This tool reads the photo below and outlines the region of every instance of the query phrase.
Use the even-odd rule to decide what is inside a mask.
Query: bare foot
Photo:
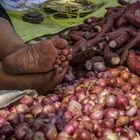
[[[41,73],[45,73],[51,70],[56,69],[57,69],[57,71],[61,72],[63,68],[64,68],[69,65],[69,61],[71,58],[71,52],[69,48],[68,49],[68,44],[66,40],[58,38],[59,39],[49,39],[41,42],[33,46],[27,47],[22,48],[7,56],[3,61],[3,66],[5,71],[11,74],[24,74]]]
[[[61,71],[63,72],[59,73],[58,72],[53,70],[46,73],[39,74],[21,75],[11,75],[7,73],[3,70],[2,63],[0,63],[0,90],[5,90],[3,89],[12,90],[19,90],[30,89],[34,89],[38,91],[39,93],[44,94],[48,92],[50,92],[62,81],[64,76],[67,71],[68,67],[66,67]]]

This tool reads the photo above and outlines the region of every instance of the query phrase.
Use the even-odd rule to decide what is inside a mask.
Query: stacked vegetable
[[[139,140],[140,126],[140,80],[137,76],[133,74],[125,67],[121,67],[117,68],[111,69],[106,69],[106,71],[98,73],[97,76],[92,75],[90,78],[87,72],[87,76],[76,80],[71,83],[64,83],[60,85],[56,88],[54,93],[47,97],[45,96],[39,96],[34,98],[27,95],[25,96],[15,103],[12,104],[7,107],[0,110],[0,139],[3,140],[7,139],[10,140],[64,140],[128,140]]]
[[[140,55],[139,57],[140,51],[139,47],[140,37],[140,31],[139,33],[140,25],[140,2],[137,2],[130,4],[122,0],[118,0],[123,5],[115,7],[111,7],[107,8],[107,12],[105,16],[100,18],[94,17],[85,20],[84,23],[78,26],[72,28],[69,32],[65,32],[64,34],[60,34],[61,37],[66,38],[69,42],[73,49],[73,59],[71,63],[74,67],[80,67],[76,65],[83,65],[83,69],[90,70],[92,69],[94,65],[97,61],[99,62],[103,65],[107,64],[108,67],[112,66],[112,67],[120,65],[128,65],[132,72],[138,75],[140,75]]]

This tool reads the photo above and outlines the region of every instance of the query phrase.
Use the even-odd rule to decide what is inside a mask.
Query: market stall
[[[67,73],[64,78],[63,82],[55,88],[53,92],[47,95],[39,95],[35,90],[15,91],[1,91],[0,97],[0,139],[5,140],[68,140],[140,140],[140,58],[140,51],[139,46],[140,38],[140,34],[139,30],[140,26],[140,2],[136,2],[130,3],[126,1],[120,0],[118,2],[114,1],[106,1],[106,4],[100,3],[100,7],[93,12],[85,16],[79,17],[78,21],[73,24],[71,23],[65,27],[61,24],[57,24],[63,19],[50,19],[55,21],[55,27],[51,33],[51,28],[47,29],[40,25],[34,25],[21,21],[16,28],[17,32],[26,25],[38,26],[41,31],[39,35],[43,36],[47,33],[50,34],[57,33],[57,36],[66,39],[72,49],[72,59]],[[33,36],[28,36],[27,38],[28,31],[19,33],[25,41],[31,40]],[[49,25],[47,20],[40,24]],[[14,24],[20,19],[13,18]],[[35,38],[38,37],[35,31],[33,34]],[[67,17],[64,22],[68,21]],[[67,28],[69,29],[62,31],[62,30]]]

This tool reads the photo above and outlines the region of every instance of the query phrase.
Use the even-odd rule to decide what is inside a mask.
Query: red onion
[[[85,93],[81,93],[78,97],[78,101],[81,102],[85,97],[86,99],[86,97]]]
[[[78,97],[76,96],[71,96],[69,100],[70,101],[74,100],[77,101],[78,99]]]
[[[124,83],[123,79],[119,77],[116,78],[117,84],[116,82],[116,87],[121,88]]]
[[[73,113],[69,111],[65,111],[64,114],[64,118],[68,120],[72,119],[73,117]]]
[[[0,127],[3,126],[6,122],[6,120],[2,117],[0,117]]]
[[[72,140],[72,136],[71,138],[67,133],[62,131],[62,132],[58,134],[57,140]]]
[[[114,120],[110,118],[111,119],[104,119],[102,123],[103,128],[112,129],[113,131],[114,125]]]
[[[55,111],[55,109],[53,105],[45,105],[42,110],[46,115],[52,113],[56,112]]]
[[[40,131],[37,131],[34,133],[33,134],[32,140],[46,140],[45,134],[44,133]]]
[[[111,71],[106,71],[102,73],[99,73],[99,77],[105,78],[109,78],[113,76],[112,75]]]
[[[29,131],[29,127],[28,123],[21,123],[15,126],[15,135],[17,139],[22,139],[23,137],[26,133],[27,132]]]
[[[77,112],[81,112],[82,108],[82,106],[79,102],[75,101],[70,101],[68,104],[68,111],[70,111],[74,114],[79,113]]]
[[[116,105],[117,99],[115,95],[110,95],[106,97],[105,101],[106,107],[115,107]]]
[[[1,127],[1,132],[2,130],[3,135],[8,136],[12,135],[14,133],[14,129],[10,124],[6,124]]]
[[[57,130],[55,126],[56,125],[51,124],[47,124],[45,128],[45,134],[47,138],[51,140],[56,138],[58,133],[57,134]]]
[[[109,93],[107,90],[103,90],[100,94],[98,94],[97,100],[98,104],[100,104],[104,106],[105,105],[105,101],[106,97]]]
[[[48,98],[50,97],[45,97],[44,99],[43,97],[41,104],[42,106],[54,104],[53,103],[52,99]]]
[[[87,103],[83,105],[83,112],[85,115],[89,115],[90,114],[93,107],[90,103]]]
[[[134,86],[135,93],[140,94],[140,84],[138,84]]]
[[[27,105],[23,104],[18,104],[16,107],[17,114],[18,112],[19,114],[22,113],[28,113],[30,109],[29,108]]]
[[[99,94],[103,91],[103,87],[99,86],[93,86],[91,90],[91,94]]]
[[[106,80],[104,79],[99,79],[97,83],[99,85],[97,86],[106,87]]]
[[[43,119],[39,118],[35,118],[37,119],[34,119],[31,125],[34,130],[38,131],[41,127],[41,125],[42,127],[44,123]]]
[[[115,78],[111,77],[112,78],[107,78],[107,85],[113,87],[115,87],[117,82]]]
[[[118,133],[119,134],[121,134],[123,131],[123,127],[118,127],[114,128],[114,131]]]
[[[65,132],[70,135],[72,135],[74,133],[75,129],[74,125],[72,125],[71,123],[66,125],[65,126],[63,130]]]
[[[74,86],[70,85],[66,87],[65,86],[64,92],[66,95],[71,94],[69,95],[74,94],[75,90]]]
[[[19,100],[20,105],[21,104],[24,104],[28,106],[32,106],[33,104],[33,98],[31,96],[27,95],[24,96],[24,97]]]
[[[98,72],[104,72],[106,69],[105,64],[102,62],[98,62],[94,63],[94,70]]]
[[[137,76],[133,76],[135,77],[130,77],[128,80],[129,83],[133,86],[134,86],[140,83],[140,82]]]
[[[40,106],[32,106],[31,111],[33,114],[35,116],[40,113],[42,112],[42,107]]]
[[[2,109],[0,109],[0,116],[4,118],[8,117],[7,116],[10,112],[9,113],[8,109],[4,108]]]
[[[82,106],[83,105],[87,103],[89,103],[90,99],[91,101],[90,97],[85,97],[81,102]]]
[[[96,133],[101,130],[101,123],[98,121],[93,121],[92,124],[93,125],[92,129],[93,133]]]
[[[19,117],[17,113],[11,113],[7,116],[6,120],[10,122],[11,124],[15,124],[14,125],[19,123]]]
[[[38,96],[36,96],[38,97],[34,99],[39,103],[41,103],[44,98],[46,98],[46,96],[40,95]]]
[[[120,77],[125,81],[127,81],[130,76],[130,72],[127,70],[122,70],[120,73]]]
[[[127,116],[119,116],[116,122],[116,126],[122,126],[123,127],[129,123],[129,117]]]
[[[32,130],[28,130],[28,131],[24,136],[23,140],[32,140],[33,134]]]
[[[140,132],[140,121],[138,120],[133,120],[131,123],[132,127],[133,125],[134,130],[136,130],[139,134]]]
[[[92,81],[91,79],[84,79],[83,84],[87,89],[90,85]]]
[[[123,94],[117,94],[117,105],[118,109],[125,109],[126,107],[129,103],[128,98]]]
[[[92,113],[90,115],[91,119],[96,120],[101,120],[103,118],[104,114],[104,113],[103,109],[101,105],[94,105],[96,106],[92,109]]]
[[[126,115],[130,117],[134,116],[137,112],[138,109],[137,106],[133,106],[131,107],[126,111]]]
[[[79,124],[79,122],[75,120],[71,120],[70,123],[76,128],[74,129],[78,128]]]
[[[84,129],[82,130],[80,130],[77,135],[76,139],[81,140],[90,140],[91,139],[91,135],[90,132]]]
[[[90,123],[91,119],[91,118],[87,116],[82,116],[82,121],[89,121]]]
[[[53,103],[55,109],[59,109],[61,102],[57,102],[59,101],[55,102],[54,101],[54,105]]]
[[[124,116],[126,114],[125,110],[117,110],[119,111],[119,115],[122,116]]]
[[[119,69],[115,68],[113,69],[111,69],[111,73],[113,77],[115,77],[119,76],[121,71]]]
[[[135,136],[136,136],[136,131],[133,129],[132,128],[128,128],[127,131],[129,137],[131,138]]]
[[[109,108],[105,110],[105,112],[104,117],[109,119],[109,118],[117,120],[116,119],[118,118],[119,114],[118,110],[114,108]]]
[[[93,100],[89,100],[89,103],[94,107],[96,103],[94,102],[97,100],[91,101]]]
[[[132,90],[132,87],[130,83],[127,83],[123,84],[121,88],[124,92],[128,92]]]
[[[95,100],[96,100],[97,97],[96,94],[90,94],[89,96],[92,101]]]

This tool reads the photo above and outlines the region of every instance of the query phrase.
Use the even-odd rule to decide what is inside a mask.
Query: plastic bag
[[[38,5],[48,0],[1,0],[1,3],[4,8],[8,10],[20,11],[29,9],[30,8],[37,8],[37,4]]]

